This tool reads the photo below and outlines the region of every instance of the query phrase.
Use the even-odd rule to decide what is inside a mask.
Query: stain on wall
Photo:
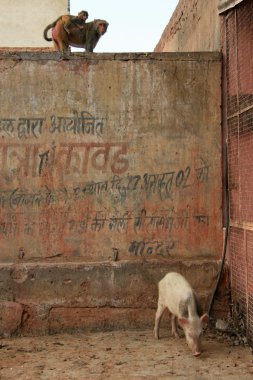
[[[17,60],[15,56],[0,60],[0,69],[2,73],[2,100],[0,127],[0,169],[1,175],[0,216],[1,262],[12,262],[22,250],[23,260],[37,260],[50,257],[59,260],[103,261],[110,256],[114,248],[118,249],[121,259],[198,257],[217,258],[220,253],[221,241],[221,228],[220,97],[220,60],[216,54],[150,55],[149,60],[140,56],[105,55],[103,59],[77,57],[67,61],[59,61],[53,58],[45,60],[43,54],[26,54],[25,59]]]

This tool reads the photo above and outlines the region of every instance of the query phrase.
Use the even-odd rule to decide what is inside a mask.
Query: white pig
[[[200,355],[200,337],[202,332],[203,324],[208,322],[208,315],[204,314],[200,317],[199,315],[196,297],[193,289],[184,277],[180,273],[170,272],[158,283],[159,293],[158,305],[155,320],[154,334],[155,338],[159,339],[159,325],[163,312],[167,307],[171,315],[172,327],[172,333],[175,337],[179,337],[177,329],[177,323],[181,326],[184,331],[187,343],[196,357]]]

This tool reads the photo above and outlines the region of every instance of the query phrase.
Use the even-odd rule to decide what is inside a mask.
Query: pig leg
[[[179,338],[178,330],[177,329],[178,325],[177,320],[177,316],[176,316],[172,314],[171,316],[172,330],[172,334],[174,337]]]
[[[154,335],[156,339],[159,339],[159,327],[161,318],[163,313],[166,308],[167,307],[163,305],[158,302],[158,306],[155,318]]]

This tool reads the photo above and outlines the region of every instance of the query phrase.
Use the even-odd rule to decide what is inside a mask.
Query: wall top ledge
[[[20,270],[25,269],[26,271],[33,270],[45,270],[49,269],[60,270],[82,270],[87,271],[92,270],[98,268],[102,269],[107,268],[123,269],[128,268],[151,268],[155,267],[164,268],[170,265],[170,271],[175,271],[175,269],[171,269],[177,266],[184,268],[197,267],[201,267],[202,269],[205,267],[210,267],[218,268],[220,264],[220,259],[204,259],[200,258],[200,259],[181,261],[183,260],[150,260],[145,262],[138,260],[131,261],[125,260],[114,262],[110,261],[92,262],[57,262],[59,263],[53,262],[49,263],[41,262],[33,263],[35,262],[16,263],[18,262],[8,263],[0,263],[0,271]]]
[[[59,52],[37,52],[17,50],[0,50],[0,60],[11,60],[20,61],[24,60],[31,61],[49,60],[58,61],[78,61],[82,60],[97,61],[103,60],[116,61],[139,61],[143,60],[170,61],[221,61],[221,53],[219,52],[171,52],[158,53],[152,52],[110,53],[68,53],[64,55]]]
[[[220,14],[236,6],[243,1],[245,0],[219,0],[218,10]]]

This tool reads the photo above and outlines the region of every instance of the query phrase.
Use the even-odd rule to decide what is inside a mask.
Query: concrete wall
[[[26,333],[37,331],[55,331],[64,328],[85,327],[90,319],[92,326],[106,326],[107,314],[101,307],[115,308],[116,319],[112,324],[117,325],[119,313],[126,315],[122,322],[125,327],[133,318],[140,324],[152,324],[157,296],[156,283],[169,270],[178,270],[186,276],[200,292],[203,302],[207,304],[217,272],[216,260],[220,257],[222,238],[221,213],[220,58],[218,54],[101,54],[71,55],[68,60],[62,60],[59,54],[2,53],[0,57],[1,85],[0,150],[1,194],[0,203],[1,290],[2,310],[16,310],[17,318],[9,331],[21,330]],[[76,308],[77,316],[75,325],[71,309]],[[2,317],[4,331],[10,322]]]
[[[178,5],[162,35],[160,40],[155,48],[156,53],[164,51],[170,52],[215,51],[220,51],[221,47],[220,38],[220,20],[218,12],[218,0],[180,0]]]
[[[68,0],[56,0],[52,1],[48,0],[10,0],[12,1],[5,0],[1,0],[0,27],[0,47],[7,47],[14,48],[12,47],[35,48],[42,47],[51,48],[48,42],[43,39],[43,31],[45,27],[56,19],[59,15],[68,14]]]

